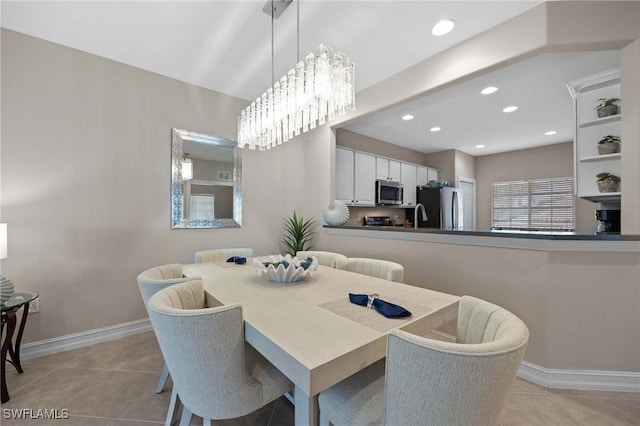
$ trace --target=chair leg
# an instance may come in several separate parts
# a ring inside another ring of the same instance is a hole
[[[171,426],[173,419],[175,415],[177,402],[177,391],[175,387],[172,391],[169,408],[167,414],[167,416],[165,422],[165,426]]]
[[[157,386],[155,392],[157,394],[162,392],[167,381],[168,381],[169,375],[169,371],[167,366],[166,363],[164,363],[162,372]]]
[[[179,426],[189,426],[192,417],[192,413],[183,405],[182,410],[182,415],[180,421]]]

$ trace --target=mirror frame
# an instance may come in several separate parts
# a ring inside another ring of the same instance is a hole
[[[172,128],[171,183],[171,229],[200,229],[223,228],[240,228],[242,221],[242,151],[234,140],[203,134],[181,129]],[[181,179],[182,171],[183,141],[189,141],[221,147],[233,148],[234,152],[233,191],[233,218],[209,219],[183,219],[183,183]]]

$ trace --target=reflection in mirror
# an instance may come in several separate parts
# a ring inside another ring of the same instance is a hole
[[[172,129],[172,175],[171,198],[171,224],[174,229],[209,228],[221,228],[240,227],[242,214],[242,188],[241,184],[242,168],[242,154],[235,141],[215,136],[206,135],[179,129]]]

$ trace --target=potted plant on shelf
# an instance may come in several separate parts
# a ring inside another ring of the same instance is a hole
[[[288,218],[284,219],[284,235],[282,240],[283,250],[284,254],[289,254],[293,257],[295,257],[298,251],[305,251],[311,249],[311,241],[314,233],[312,229],[315,224],[315,220],[312,218],[305,221],[303,216],[298,216],[294,210],[293,216]]]
[[[603,137],[598,141],[597,145],[598,155],[610,154],[619,152],[621,140],[619,136],[608,135]]]
[[[595,109],[599,118],[605,117],[618,114],[619,108],[615,103],[621,100],[618,98],[601,98],[596,100],[600,103],[593,109]]]
[[[596,175],[598,188],[599,192],[619,192],[619,186],[621,181],[620,177],[607,172],[603,172]]]

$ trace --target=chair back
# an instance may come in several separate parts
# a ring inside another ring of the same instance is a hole
[[[296,253],[296,257],[301,260],[311,256],[313,256],[317,258],[319,264],[324,266],[335,267],[335,259],[344,259],[348,258],[344,255],[337,253],[325,251],[299,251]]]
[[[375,277],[397,282],[403,282],[404,272],[404,267],[397,263],[384,260],[364,258],[348,258],[344,259],[336,259],[334,265],[335,268]]]
[[[201,417],[209,419],[225,419],[243,416],[262,406],[262,385],[246,374],[244,355],[244,340],[242,310],[240,305],[221,306],[210,308],[206,306],[206,300],[201,280],[192,280],[163,289],[150,298],[148,305],[149,315],[163,355],[172,377],[179,399],[190,412]]]
[[[137,280],[140,291],[146,306],[150,297],[160,290],[161,290],[171,285],[189,280],[190,279],[183,276],[182,264],[169,264],[151,268],[138,275]]]
[[[253,257],[253,249],[249,248],[228,248],[224,249],[216,249],[201,251],[195,253],[195,263],[211,262],[218,261],[226,261],[230,257],[234,256],[245,257]]]
[[[529,334],[526,325],[517,317],[503,308],[470,296],[463,296],[460,301],[458,325],[459,343],[445,342],[420,337],[398,330],[392,330],[388,338],[385,397],[385,414],[386,424],[457,425],[495,425],[525,352]]]

